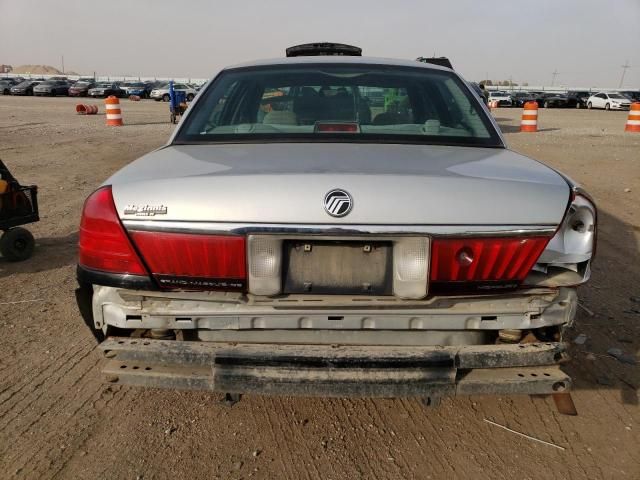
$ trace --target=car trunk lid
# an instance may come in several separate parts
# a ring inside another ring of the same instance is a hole
[[[559,225],[571,194],[568,185],[558,173],[538,162],[506,149],[441,146],[343,143],[337,144],[270,143],[272,144],[194,145],[169,146],[151,153],[126,167],[105,183],[111,184],[118,214],[125,220],[278,224],[364,225]],[[353,207],[348,215],[338,218],[327,214],[323,201],[326,194],[337,187],[351,194]]]

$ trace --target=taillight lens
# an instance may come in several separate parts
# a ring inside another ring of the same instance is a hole
[[[464,239],[434,239],[432,243],[431,270],[430,278],[432,282],[481,282],[504,281],[522,281],[531,269],[549,241],[549,237],[530,237],[526,238],[486,238]]]
[[[79,264],[84,267],[105,272],[122,274],[147,275],[146,269],[141,262],[132,246],[120,221],[114,203],[110,186],[100,188],[88,197],[84,205],[79,234]]]
[[[245,238],[240,236],[223,236],[137,231],[130,232],[133,241],[161,287],[166,288],[205,289],[220,289],[241,290],[246,286]]]

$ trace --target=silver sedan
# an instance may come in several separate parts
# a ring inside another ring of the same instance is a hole
[[[596,210],[593,200],[566,176],[508,148],[488,109],[454,70],[425,63],[361,57],[357,48],[329,43],[294,48],[287,58],[243,64],[223,70],[195,99],[167,145],[124,167],[87,198],[81,222],[78,274],[84,318],[108,357],[103,369],[110,381],[143,386],[214,390],[237,396],[242,393],[338,396],[417,396],[432,402],[445,395],[488,394],[555,394],[569,391],[572,381],[557,365],[564,357],[564,334],[575,318],[578,286],[589,279],[596,235]]]

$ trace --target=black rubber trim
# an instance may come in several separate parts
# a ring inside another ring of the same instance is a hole
[[[280,356],[276,358],[226,357],[222,354],[215,357],[214,364],[230,367],[237,366],[291,368],[317,368],[321,369],[354,368],[396,369],[411,368],[455,368],[455,358],[444,355],[433,355],[422,358],[354,358],[346,357],[339,359],[329,359],[314,357],[292,356]]]
[[[136,290],[158,290],[157,286],[150,277],[144,276],[124,274],[115,274],[91,269],[78,265],[77,268],[77,280],[80,285],[87,284],[122,288]]]

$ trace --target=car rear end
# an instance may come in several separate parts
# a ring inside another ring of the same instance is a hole
[[[554,171],[505,149],[499,132],[469,87],[452,71],[425,66],[340,61],[299,62],[232,69],[222,75],[198,98],[169,145],[125,168],[86,200],[80,230],[79,301],[85,320],[100,341],[107,360],[104,370],[108,381],[132,385],[242,393],[336,396],[427,397],[474,394],[551,394],[569,390],[572,381],[557,365],[567,358],[561,334],[574,318],[577,304],[576,287],[588,279],[595,238],[595,209],[592,200]],[[364,112],[366,90],[383,86],[386,107]],[[242,114],[242,102],[258,83],[264,93]],[[430,114],[421,94],[431,94],[435,110]],[[401,86],[411,78],[419,88]]]
[[[156,87],[152,89],[149,95],[154,100],[158,101],[162,100],[164,95],[168,95],[168,87],[164,86],[160,87]]]
[[[76,83],[69,87],[68,95],[74,97],[83,97],[88,96],[89,89],[94,88],[92,84],[80,81],[76,82]]]
[[[49,81],[45,81],[35,86],[33,90],[35,96],[45,96],[52,95],[54,86],[53,82]]]

